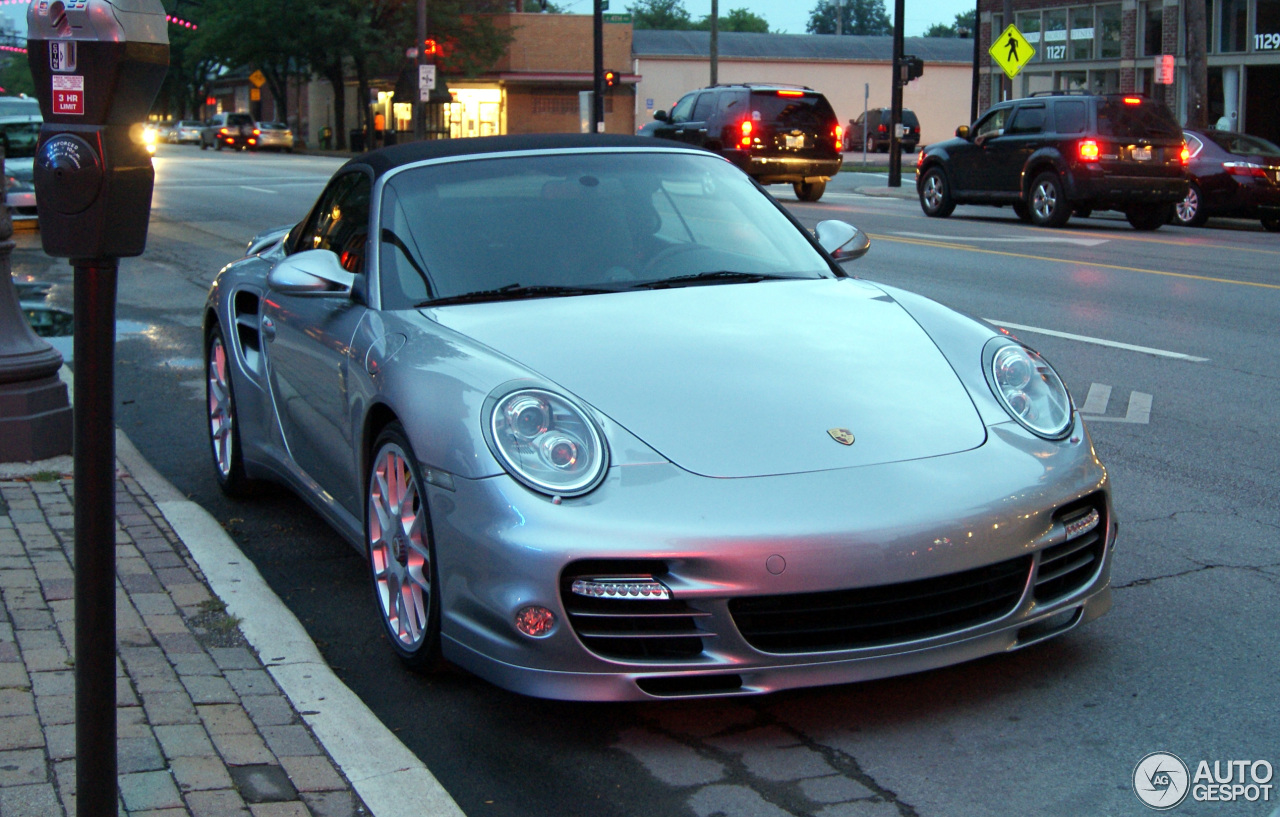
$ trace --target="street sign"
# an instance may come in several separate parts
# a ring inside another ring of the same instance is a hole
[[[1035,56],[1035,51],[1015,25],[1010,24],[988,50],[993,61],[1000,66],[1010,79],[1014,78],[1020,71]]]
[[[1175,64],[1175,59],[1174,55],[1168,54],[1156,56],[1156,77],[1155,81],[1157,84],[1170,85],[1174,84]]]
[[[267,78],[265,76],[260,70],[255,70],[249,77],[250,82],[257,88],[259,88],[265,83]]]
[[[250,102],[256,102],[261,100],[261,92],[260,88],[251,88],[250,91]]]
[[[428,102],[430,97],[430,92],[435,88],[436,78],[436,66],[429,64],[418,65],[419,81],[419,100],[422,102]]]
[[[633,19],[631,13],[616,13],[612,14],[604,14],[602,17],[602,22],[607,23],[614,23],[623,24],[632,23]]]

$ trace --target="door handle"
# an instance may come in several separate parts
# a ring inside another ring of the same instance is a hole
[[[263,337],[267,340],[273,340],[276,335],[276,327],[273,320],[267,317],[263,317],[261,324],[261,329]]]

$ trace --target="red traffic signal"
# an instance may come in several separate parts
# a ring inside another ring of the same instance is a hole
[[[424,40],[423,47],[423,57],[433,57],[439,55],[439,43],[433,38],[428,38]]]
[[[610,89],[614,87],[618,84],[620,77],[619,72],[612,70],[606,70],[603,75],[605,88]]]

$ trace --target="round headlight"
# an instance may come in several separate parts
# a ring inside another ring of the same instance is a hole
[[[532,489],[554,496],[575,496],[587,493],[598,485],[606,470],[608,457],[603,437],[584,411],[566,398],[541,389],[523,389],[506,395],[495,403],[491,416],[492,441],[497,457],[511,475]]]
[[[984,374],[994,394],[1013,418],[1029,430],[1041,437],[1056,439],[1066,435],[1072,425],[1072,408],[1069,395],[1062,381],[1048,362],[1035,351],[1004,338],[994,338],[984,350]]]

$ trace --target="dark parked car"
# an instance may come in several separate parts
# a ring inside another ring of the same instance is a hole
[[[1186,196],[1176,207],[1173,223],[1185,226],[1201,226],[1212,216],[1259,219],[1266,230],[1280,232],[1280,146],[1259,137],[1227,131],[1211,130],[1184,131],[1190,158],[1187,173],[1191,180]]]
[[[258,133],[253,117],[247,113],[218,113],[206,122],[200,137],[201,150],[213,147],[220,151],[223,147],[244,149],[256,146]]]
[[[688,93],[669,112],[658,110],[654,122],[639,129],[639,135],[675,140],[720,153],[761,184],[791,183],[800,201],[819,201],[831,176],[838,172],[843,160],[843,131],[826,96],[808,87],[747,83],[708,87]]]
[[[1175,204],[1183,200],[1189,187],[1183,172],[1189,158],[1182,131],[1165,106],[1142,95],[1098,95],[1062,92],[1050,92],[996,104],[971,127],[961,126],[953,139],[931,145],[921,153],[917,166],[917,188],[923,210],[930,217],[947,217],[960,203],[1011,205],[1020,218],[1041,226],[1060,227],[1074,214],[1106,209],[1123,211],[1134,229],[1153,231],[1168,220]]]
[[[849,129],[846,134],[846,143],[850,146],[865,145],[867,152],[885,152],[889,150],[892,133],[890,108],[872,108],[856,119],[849,121]],[[920,138],[920,127],[918,119],[912,110],[904,108],[901,112],[901,122],[903,129],[900,145],[903,151],[911,152],[917,148]]]

